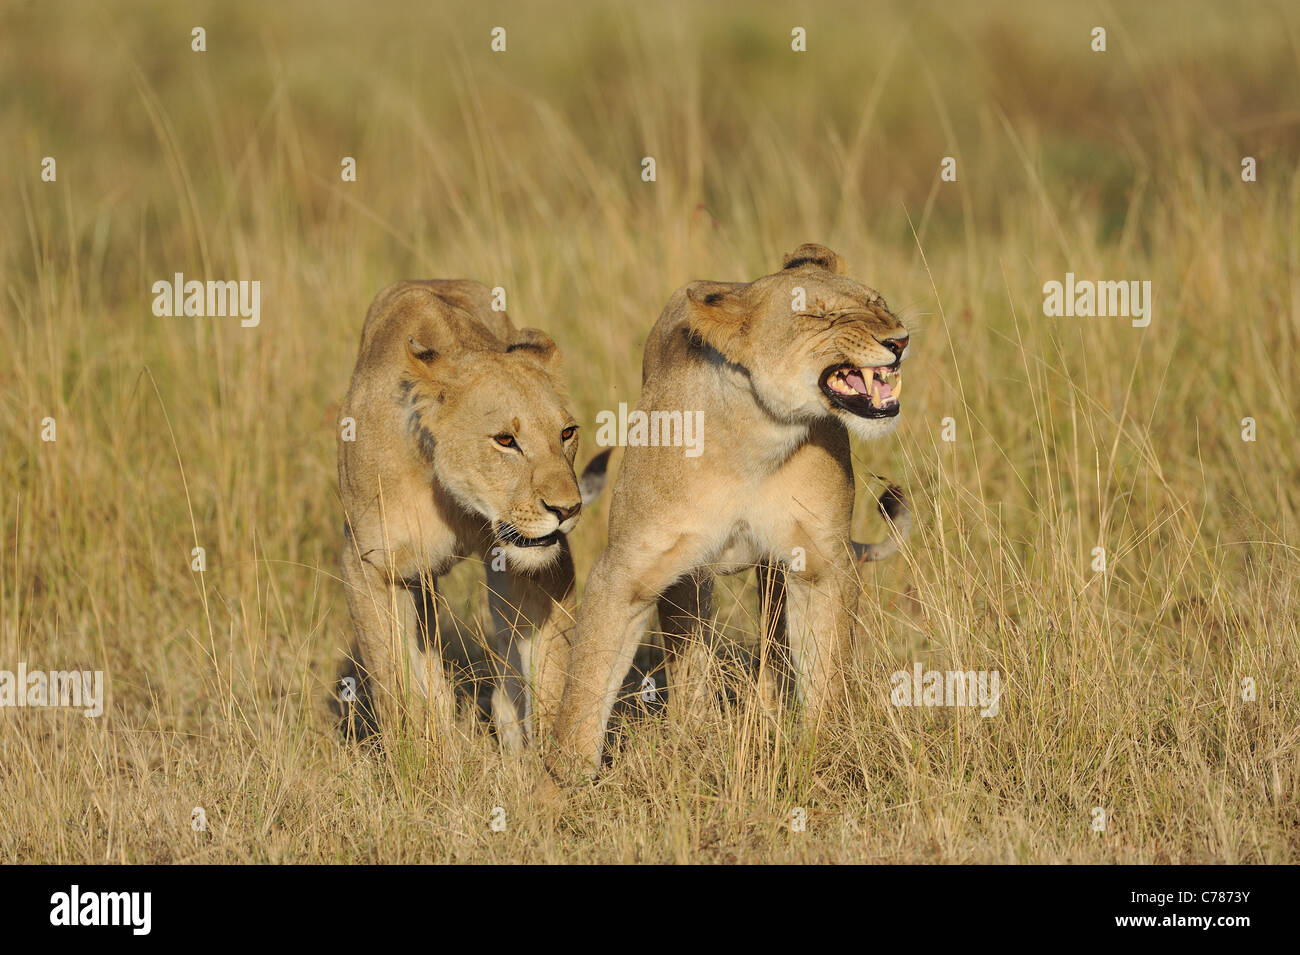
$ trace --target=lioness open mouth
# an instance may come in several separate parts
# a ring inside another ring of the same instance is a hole
[[[558,529],[545,536],[532,538],[525,537],[509,524],[500,527],[497,531],[496,537],[500,543],[523,548],[532,547],[543,547],[558,543],[561,533]]]
[[[901,373],[899,362],[890,365],[861,368],[846,364],[827,368],[821,376],[820,385],[823,392],[833,404],[859,417],[875,418],[896,416],[900,411]]]

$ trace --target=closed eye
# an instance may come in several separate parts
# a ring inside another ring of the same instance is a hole
[[[494,441],[503,448],[518,449],[518,445],[514,436],[507,433],[502,433],[494,436]]]

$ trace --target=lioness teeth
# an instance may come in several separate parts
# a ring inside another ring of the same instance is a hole
[[[851,397],[866,397],[873,407],[882,408],[897,402],[901,387],[901,376],[898,369],[890,366],[865,366],[857,368],[848,367],[840,369],[828,377],[826,384],[835,393]]]
[[[858,393],[846,380],[843,373],[838,373],[831,377],[828,383],[832,389],[839,393],[851,396]]]

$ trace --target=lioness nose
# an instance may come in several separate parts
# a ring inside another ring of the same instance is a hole
[[[576,503],[568,506],[560,506],[552,505],[543,500],[541,503],[544,509],[554,514],[561,524],[578,513],[581,509],[581,502]]]
[[[881,340],[881,344],[890,350],[897,357],[901,356],[908,344],[910,336],[902,335],[904,336]]]

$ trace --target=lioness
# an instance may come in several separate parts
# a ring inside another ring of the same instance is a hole
[[[838,255],[811,243],[786,256],[782,270],[749,283],[695,282],[676,291],[656,323],[645,348],[640,409],[704,411],[703,452],[691,457],[672,447],[628,447],[613,490],[608,544],[588,579],[548,765],[558,776],[567,772],[566,757],[578,757],[589,770],[598,769],[605,731],[618,688],[657,604],[671,669],[684,652],[691,634],[709,614],[711,576],[759,565],[765,635],[787,644],[795,691],[805,720],[815,725],[828,705],[859,587],[854,558],[881,559],[897,548],[896,541],[852,547],[849,534],[855,490],[848,433],[870,440],[893,432],[899,411],[900,365],[908,349],[908,332],[878,293],[845,276]],[[888,490],[880,506],[905,534],[906,512],[898,489]]]
[[[594,498],[603,483],[606,455],[591,462],[580,486],[573,470],[579,429],[569,410],[556,345],[540,330],[514,328],[504,311],[492,311],[490,290],[473,281],[403,281],[382,290],[370,306],[362,332],[359,356],[341,414],[345,422],[338,446],[339,487],[345,515],[343,577],[373,709],[380,726],[396,724],[403,715],[448,715],[454,699],[444,673],[436,636],[435,581],[461,558],[475,554],[484,560],[494,623],[492,716],[505,746],[516,748],[550,723],[560,696],[573,619],[574,568],[565,534],[574,527],[584,501]],[[403,704],[420,700],[417,713]]]

